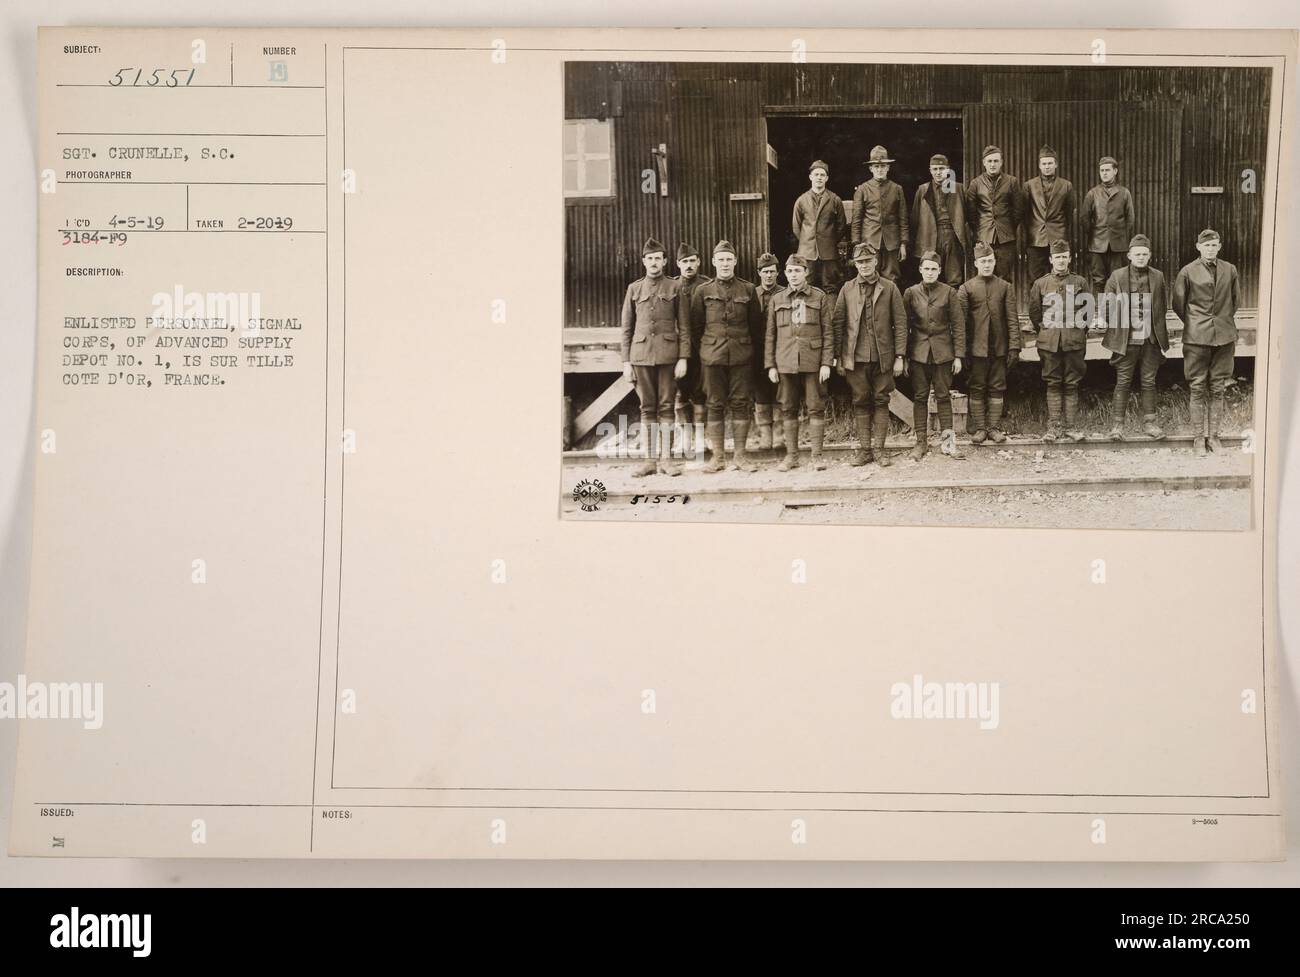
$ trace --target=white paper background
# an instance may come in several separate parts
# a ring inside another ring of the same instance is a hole
[[[233,862],[221,861],[0,859],[0,885],[505,884],[595,884],[1178,885],[1300,885],[1296,824],[1300,824],[1300,793],[1294,776],[1300,656],[1287,650],[1300,634],[1300,607],[1285,595],[1296,594],[1300,555],[1294,482],[1300,474],[1294,421],[1297,387],[1296,366],[1283,360],[1281,434],[1284,466],[1279,571],[1282,646],[1280,662],[1283,790],[1291,827],[1290,862],[1276,865],[1145,865],[855,864],[412,862]],[[3,9],[4,75],[0,101],[6,139],[0,141],[6,217],[0,239],[7,288],[0,291],[5,356],[0,357],[0,681],[14,681],[22,668],[31,532],[33,361],[35,321],[35,30],[38,25],[165,26],[211,25],[210,6],[153,0],[122,0],[110,8],[90,3],[41,3],[19,0]],[[866,14],[850,5],[807,0],[797,7],[759,0],[712,6],[661,0],[652,5],[552,3],[543,10],[522,2],[470,8],[446,3],[371,2],[362,6],[343,2],[283,5],[269,20],[265,4],[228,0],[215,26],[295,25],[300,26],[789,26],[796,8],[807,26],[924,27],[908,7]],[[1028,11],[1020,4],[987,0],[979,7],[944,8],[944,27],[1228,27],[1225,7],[1206,3],[1132,3],[1098,0],[1077,11]],[[1291,3],[1271,2],[1233,10],[1232,28],[1296,26],[1300,19]],[[0,837],[7,837],[17,724],[0,720]],[[1287,280],[1278,296],[1280,328],[1287,328],[1297,289]],[[1296,235],[1294,222],[1278,231]]]

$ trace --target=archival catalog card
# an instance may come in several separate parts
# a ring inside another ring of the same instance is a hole
[[[39,33],[39,295],[34,533],[26,672],[0,693],[0,711],[22,719],[11,852],[38,855],[551,858],[1211,860],[1281,858],[1275,564],[1279,487],[1280,345],[1291,274],[1296,36],[1290,32],[1077,31],[56,29]]]

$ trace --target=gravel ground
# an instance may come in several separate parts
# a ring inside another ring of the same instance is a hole
[[[572,465],[563,468],[562,509],[566,517],[581,519],[833,523],[884,525],[997,526],[1095,528],[1246,529],[1251,525],[1251,492],[1247,489],[1078,491],[1039,486],[1029,489],[985,489],[961,483],[983,480],[1025,480],[1251,474],[1255,455],[1236,449],[1198,459],[1185,447],[1132,448],[1112,451],[1061,446],[966,450],[967,461],[953,461],[934,450],[920,463],[909,462],[901,451],[890,468],[848,466],[848,454],[831,454],[827,471],[814,472],[805,464],[791,473],[779,473],[774,461],[763,462],[755,474],[730,471],[705,475],[698,463],[687,465],[682,477],[631,478],[632,464]],[[633,505],[614,499],[593,512],[582,512],[573,501],[572,490],[582,480],[598,479],[612,495],[621,492],[691,494],[688,504]],[[765,491],[842,488],[854,494],[841,502],[823,494],[806,500],[764,497]],[[919,484],[917,490],[887,490],[861,497],[872,486]],[[719,489],[753,490],[720,498],[707,493]]]

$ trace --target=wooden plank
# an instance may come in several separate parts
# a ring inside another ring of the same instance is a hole
[[[889,408],[892,414],[904,422],[910,431],[913,427],[912,401],[895,388],[891,393]]]
[[[621,374],[586,408],[578,416],[574,422],[572,441],[578,442],[590,431],[634,389],[623,379]]]
[[[563,354],[563,373],[621,373],[622,367],[621,353],[618,349],[602,348],[585,348],[567,347]]]

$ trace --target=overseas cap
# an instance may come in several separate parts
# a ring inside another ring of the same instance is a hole
[[[657,252],[666,254],[666,247],[660,242],[652,237],[646,240],[641,250],[641,253],[643,257],[649,254]]]

